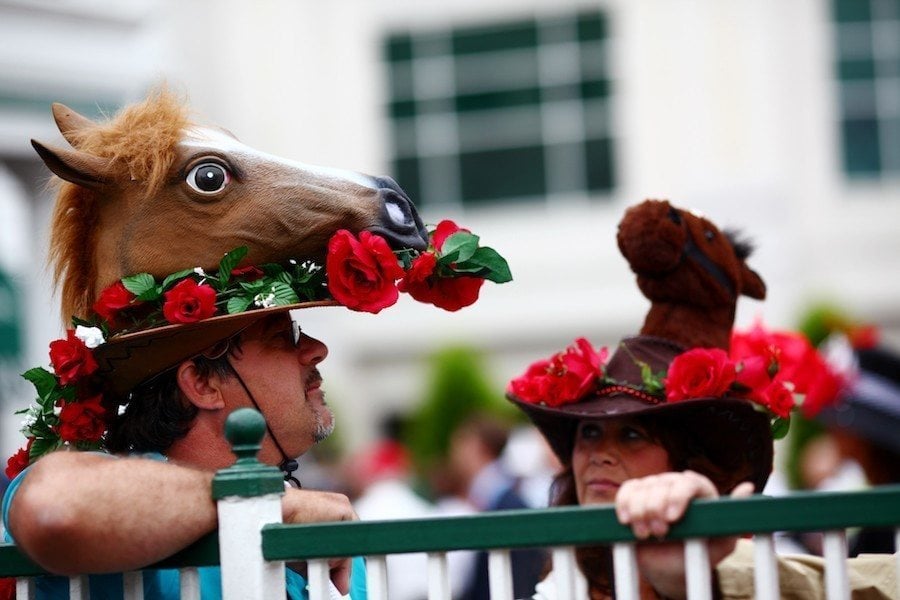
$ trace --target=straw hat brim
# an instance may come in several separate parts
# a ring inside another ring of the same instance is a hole
[[[94,357],[98,364],[96,375],[103,380],[104,390],[122,398],[140,383],[202,353],[206,349],[240,332],[261,319],[276,314],[301,309],[326,306],[339,306],[335,300],[322,300],[251,310],[239,313],[217,316],[192,323],[171,325],[113,336],[94,350]]]

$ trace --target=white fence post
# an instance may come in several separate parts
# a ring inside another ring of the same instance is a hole
[[[265,421],[257,411],[246,408],[234,411],[227,419],[225,434],[238,458],[234,465],[217,473],[213,481],[212,491],[218,507],[220,558],[223,600],[264,600],[285,596],[284,561],[265,561],[262,554],[262,528],[265,524],[282,522],[281,496],[284,492],[284,483],[280,470],[259,463],[256,459],[265,430]]]
[[[637,600],[639,596],[639,579],[636,556],[635,544],[630,542],[613,543],[613,564],[614,568],[616,597],[625,600]]]
[[[850,600],[850,590],[846,559],[848,555],[848,548],[845,530],[825,532],[823,548],[826,567],[825,573],[826,595],[828,600]]]

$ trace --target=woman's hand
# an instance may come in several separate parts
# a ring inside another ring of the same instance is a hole
[[[692,471],[666,473],[625,481],[616,495],[615,506],[618,519],[622,524],[630,525],[635,536],[642,541],[651,537],[662,538],[668,533],[670,525],[681,518],[691,500],[695,498],[718,498],[719,494],[712,482],[707,477]],[[661,542],[647,541],[637,545],[637,561],[641,577],[658,592],[669,598],[684,598],[686,593],[685,565],[682,542]],[[710,538],[708,545],[711,569],[733,551],[738,537]],[[743,482],[734,488],[730,497],[746,497],[753,493],[753,483]]]

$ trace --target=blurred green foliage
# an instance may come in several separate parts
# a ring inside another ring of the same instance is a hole
[[[447,454],[452,433],[464,420],[476,414],[489,414],[510,422],[521,422],[524,418],[503,395],[504,386],[492,381],[482,354],[472,347],[456,345],[443,348],[430,357],[429,380],[420,405],[410,414],[403,431],[403,440],[411,452],[414,463],[419,473],[425,474],[443,461]]]

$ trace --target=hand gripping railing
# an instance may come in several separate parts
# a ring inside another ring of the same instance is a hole
[[[246,439],[255,436],[257,424],[238,427],[239,462],[218,474],[215,487],[220,513],[219,536],[211,534],[175,556],[152,567],[182,568],[182,598],[200,597],[191,575],[197,567],[219,564],[221,554],[223,593],[225,600],[257,600],[283,596],[284,577],[283,562],[307,560],[310,600],[329,599],[327,558],[364,555],[367,559],[368,596],[372,600],[388,600],[386,556],[395,553],[428,552],[429,600],[449,600],[452,595],[445,555],[449,550],[482,549],[490,551],[491,600],[512,600],[508,548],[544,546],[552,549],[558,599],[584,600],[583,583],[574,562],[574,546],[605,544],[613,545],[617,598],[638,598],[634,539],[630,529],[619,524],[611,507],[573,507],[512,511],[457,517],[396,521],[327,523],[311,525],[280,524],[279,489],[274,488],[277,471],[259,466],[251,456],[259,447]],[[705,538],[748,533],[755,533],[755,598],[778,598],[778,580],[772,535],[776,531],[825,531],[826,587],[828,599],[849,599],[845,529],[849,527],[897,527],[900,523],[900,485],[861,492],[833,493],[800,493],[778,498],[758,496],[742,499],[699,500],[692,503],[684,518],[671,529],[669,539],[686,539],[688,596],[697,599],[711,598],[711,579],[706,552]],[[33,598],[30,577],[45,573],[11,545],[0,546],[0,576],[19,576],[19,598]],[[136,599],[142,597],[139,575],[128,575],[126,585]],[[71,598],[88,598],[83,576],[70,589]]]

